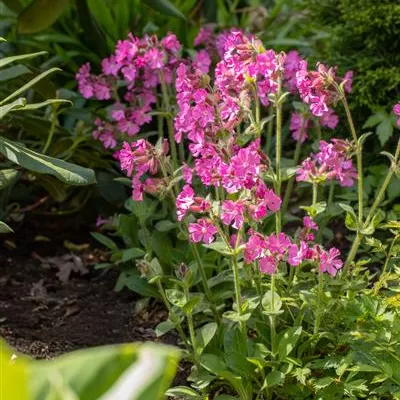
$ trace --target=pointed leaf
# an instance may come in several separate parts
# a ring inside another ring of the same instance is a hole
[[[0,234],[3,234],[10,233],[14,232],[12,228],[7,225],[7,224],[2,221],[0,221]]]
[[[7,65],[14,62],[26,60],[31,59],[37,57],[41,55],[47,54],[47,52],[45,51],[40,51],[40,52],[18,55],[7,57],[0,59],[0,68],[2,68]]]
[[[38,153],[24,147],[17,143],[0,136],[0,151],[8,160],[29,170],[37,173],[53,175],[58,179],[67,184],[81,186],[95,183],[95,175],[93,170],[78,166],[74,164]]]

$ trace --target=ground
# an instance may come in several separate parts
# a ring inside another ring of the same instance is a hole
[[[39,358],[50,358],[71,350],[107,344],[137,341],[156,340],[153,328],[162,320],[166,318],[166,313],[161,305],[153,301],[143,311],[135,312],[135,306],[138,298],[128,290],[117,293],[113,290],[117,276],[115,271],[95,271],[94,264],[99,261],[103,261],[107,255],[95,242],[91,241],[89,232],[72,219],[65,221],[55,218],[46,221],[34,219],[25,222],[19,228],[16,235],[3,239],[3,246],[0,256],[0,335],[17,351]],[[173,333],[162,339],[169,344],[177,342]],[[71,244],[66,246],[66,241],[74,243],[71,251]]]

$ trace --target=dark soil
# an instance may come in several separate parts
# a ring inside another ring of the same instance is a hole
[[[166,312],[159,303],[151,302],[146,309],[136,312],[135,307],[138,297],[128,290],[117,293],[113,290],[118,274],[113,271],[96,271],[93,264],[106,261],[106,253],[102,250],[96,249],[97,244],[91,241],[87,227],[82,226],[74,219],[52,219],[47,217],[46,221],[34,220],[26,222],[17,230],[18,234],[4,238],[0,258],[0,335],[17,351],[39,358],[50,358],[71,350],[106,344],[148,340],[157,341],[153,329],[158,323],[166,318]],[[176,337],[172,333],[162,340],[171,344],[176,343]],[[65,245],[66,240],[80,246],[71,250],[71,245]],[[76,264],[77,268],[69,269]]]

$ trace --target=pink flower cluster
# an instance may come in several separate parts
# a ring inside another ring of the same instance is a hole
[[[296,73],[296,83],[301,98],[305,103],[310,104],[310,109],[313,115],[320,117],[329,110],[328,106],[337,102],[339,98],[338,87],[339,84],[343,84],[344,91],[348,93],[351,92],[352,77],[353,75],[352,71],[348,71],[343,78],[339,78],[336,74],[336,68],[330,68],[318,62],[316,71],[308,71],[307,66],[307,62],[303,60],[300,62],[299,69]]]
[[[399,117],[397,120],[397,126],[399,126],[400,128],[400,107],[400,103],[397,103],[393,108],[393,113],[397,116]]]
[[[320,141],[320,151],[312,155],[303,161],[300,167],[297,171],[296,181],[303,181],[319,183],[329,180],[337,180],[342,187],[352,187],[356,178],[357,180],[357,173],[349,156],[351,149],[351,145],[346,141],[338,139],[332,139],[330,144],[325,141]]]
[[[313,119],[303,114],[297,113],[299,112],[294,112],[291,117],[289,130],[292,132],[292,137],[297,141],[299,140],[303,143],[308,137],[308,131],[314,126]],[[318,122],[322,127],[326,127],[330,129],[335,129],[339,121],[339,118],[330,107],[327,112],[323,113],[322,116],[318,117]]]
[[[132,196],[134,200],[139,201],[143,200],[143,192],[153,193],[157,193],[165,184],[162,178],[150,177],[145,178],[145,175],[156,176],[160,167],[160,157],[168,155],[169,147],[168,142],[165,140],[159,149],[155,147],[147,141],[143,139],[140,139],[130,144],[128,142],[124,142],[121,149],[114,155],[119,161],[121,170],[125,171],[128,177],[132,177]]]
[[[252,231],[249,232],[250,236],[245,246],[244,257],[244,261],[248,264],[258,261],[261,273],[271,274],[275,273],[280,262],[287,262],[290,266],[295,267],[306,261],[315,263],[321,272],[327,272],[332,276],[336,275],[337,271],[342,268],[344,262],[339,258],[340,252],[336,248],[332,248],[328,251],[324,250],[320,245],[311,245],[311,241],[315,239],[312,230],[318,230],[317,226],[311,218],[305,217],[303,222],[304,226],[299,235],[300,240],[298,244],[294,243],[288,236],[282,233],[265,236],[259,233]]]
[[[101,140],[106,148],[113,148],[118,144],[116,139],[121,133],[130,136],[134,136],[140,131],[140,127],[151,121],[150,111],[156,102],[156,90],[162,79],[168,84],[172,83],[173,75],[180,60],[179,55],[181,46],[175,35],[170,33],[160,41],[154,36],[146,36],[139,38],[129,34],[127,39],[118,41],[114,54],[102,60],[102,73],[98,75],[91,74],[91,69],[89,63],[83,65],[76,75],[80,92],[84,98],[94,98],[98,100],[108,100],[113,98],[114,102],[109,122],[98,120],[95,124],[99,127],[93,132],[94,137]],[[200,67],[204,69],[204,57],[198,60]]]

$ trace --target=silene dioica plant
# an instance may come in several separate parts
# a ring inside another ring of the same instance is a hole
[[[366,204],[363,194],[363,145],[369,134],[358,135],[352,120],[347,98],[351,91],[352,71],[340,76],[335,68],[320,64],[313,71],[295,50],[285,54],[266,49],[256,37],[235,29],[216,35],[207,27],[201,29],[195,41],[196,51],[184,52],[175,35],[169,34],[160,41],[154,35],[118,41],[114,54],[103,60],[100,75],[92,74],[88,63],[76,74],[83,97],[106,101],[107,106],[99,110],[94,137],[111,149],[132,186],[132,199],[127,203],[139,227],[126,226],[127,219],[120,216],[117,231],[122,237],[121,226],[133,233],[129,250],[122,250],[109,238],[96,234],[113,252],[112,259],[118,267],[134,260],[142,277],[128,287],[143,293],[143,277],[153,290],[145,293],[162,298],[170,316],[155,329],[159,336],[175,328],[193,366],[188,381],[191,386],[170,388],[168,396],[192,399],[285,399],[400,398],[399,307],[398,265],[400,225],[397,221],[384,222],[383,211],[379,208],[394,174],[399,175],[400,140],[394,154],[387,153],[391,166],[372,204]],[[353,234],[350,248],[343,251],[325,244],[324,230],[337,204],[345,213],[345,225]],[[155,230],[169,233],[168,245],[177,249],[166,263],[171,248],[157,249],[158,241],[152,240],[149,224],[158,214],[164,219],[156,223]],[[349,133],[345,138],[326,138],[339,122],[335,107],[344,107]],[[294,186],[312,196],[292,213],[288,211]],[[282,144],[287,138],[287,125],[296,144],[291,165],[282,156]],[[337,203],[336,192],[343,198],[345,192],[355,192],[356,205]],[[309,135],[317,139],[314,151],[301,161],[302,151],[309,141]],[[356,258],[361,244],[368,247],[372,258]],[[291,97],[295,109],[288,124],[283,124]],[[154,116],[158,130],[143,132],[143,127],[150,125]],[[371,272],[370,263],[384,266],[380,274]],[[376,239],[372,235],[376,229],[382,230]],[[393,110],[400,116],[399,103]],[[168,209],[174,212],[166,221]]]

